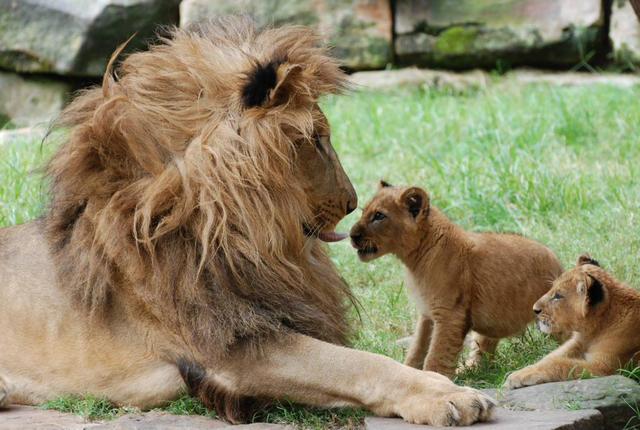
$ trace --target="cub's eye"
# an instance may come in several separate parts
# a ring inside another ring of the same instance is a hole
[[[558,293],[555,293],[553,297],[552,296],[552,300],[559,300],[564,298],[565,297]]]
[[[372,221],[375,222],[380,221],[386,218],[386,215],[380,212],[375,212],[375,213],[372,218]]]

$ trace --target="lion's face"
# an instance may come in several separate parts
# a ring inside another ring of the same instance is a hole
[[[598,278],[598,267],[594,263],[595,261],[581,257],[577,266],[563,273],[554,283],[550,290],[534,304],[533,309],[536,316],[538,328],[544,333],[557,334],[579,331],[585,326],[585,321],[599,304],[606,299],[606,290]]]
[[[381,186],[377,193],[364,209],[361,218],[352,228],[350,234],[353,246],[357,249],[358,255],[361,261],[370,261],[388,253],[399,254],[403,248],[409,247],[409,241],[419,236],[419,223],[429,208],[429,199],[427,193],[417,187],[404,188],[391,186],[385,182],[381,182]]]
[[[357,197],[354,189],[343,169],[336,153],[331,143],[329,126],[325,116],[318,108],[318,119],[315,124],[315,131],[312,141],[306,140],[298,144],[295,170],[302,183],[314,216],[313,220],[305,225],[305,233],[309,236],[316,236],[325,241],[334,241],[343,238],[332,232],[338,222],[357,207]]]

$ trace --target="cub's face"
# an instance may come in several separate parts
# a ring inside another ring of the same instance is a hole
[[[416,187],[393,187],[382,180],[378,192],[366,206],[360,219],[352,228],[350,234],[352,244],[357,250],[360,260],[369,261],[389,253],[398,255],[409,246],[408,242],[417,240],[420,221],[425,218],[429,207],[429,198],[425,191]]]
[[[586,256],[581,256],[576,267],[565,272],[555,281],[551,289],[533,305],[533,309],[536,316],[538,328],[544,333],[553,334],[558,334],[581,330],[585,325],[585,321],[606,298],[606,289],[598,278],[601,271],[595,261]]]

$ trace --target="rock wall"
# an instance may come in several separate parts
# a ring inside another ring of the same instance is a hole
[[[259,26],[293,23],[313,26],[323,35],[345,67],[351,70],[385,69],[390,66],[414,65],[438,68],[469,69],[477,68],[500,69],[523,65],[562,68],[568,69],[597,59],[619,64],[628,69],[640,71],[640,0],[215,0],[0,0],[0,83],[12,79],[11,105],[0,99],[0,126],[7,117],[18,123],[24,122],[22,113],[33,109],[34,98],[20,96],[33,90],[34,83],[48,90],[80,86],[100,78],[114,49],[135,33],[128,50],[144,49],[154,39],[158,26],[188,26],[223,14],[240,13],[253,16]],[[48,109],[54,109],[57,103],[49,103]]]
[[[400,63],[451,68],[483,67],[488,68],[517,65],[533,65],[563,67],[570,67],[588,59],[588,55],[598,50],[606,34],[602,0],[458,0],[454,2],[446,0],[412,0],[398,1],[395,17],[395,53]]]

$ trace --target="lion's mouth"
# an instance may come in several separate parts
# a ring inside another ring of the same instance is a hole
[[[305,236],[310,237],[315,237],[324,242],[330,243],[342,241],[348,237],[348,234],[344,233],[340,233],[336,232],[331,229],[327,230],[322,230],[319,228],[314,228],[307,226],[309,225],[303,224],[303,229]]]

